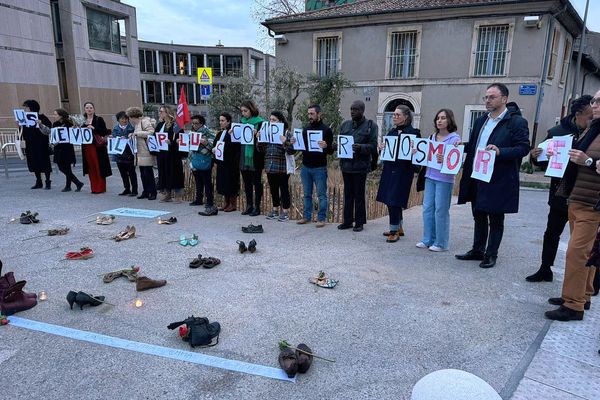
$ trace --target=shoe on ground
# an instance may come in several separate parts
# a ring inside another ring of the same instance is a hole
[[[138,196],[138,192],[136,191],[131,192],[128,196],[131,197],[136,197]]]
[[[218,208],[214,206],[206,206],[204,211],[202,211],[198,212],[199,215],[206,216],[211,216],[218,215]]]
[[[397,231],[390,231],[390,234],[388,235],[387,236],[386,242],[389,243],[393,243],[398,241],[400,237],[399,236]]]
[[[448,250],[443,248],[442,248],[438,246],[433,245],[429,247],[429,250],[433,252],[444,252]]]
[[[69,192],[71,191],[71,187],[66,187],[62,189],[61,192]]]
[[[353,226],[354,225],[350,224],[343,223],[339,225],[338,224],[337,229],[341,230],[345,230],[353,228]]]
[[[479,251],[473,249],[463,254],[454,255],[456,256],[454,257],[460,260],[477,260],[481,261],[484,260],[484,253]]]
[[[405,236],[405,235],[404,231],[402,227],[401,226],[398,230],[398,235],[401,237]]]
[[[292,349],[288,348],[283,348],[280,352],[278,359],[279,363],[281,367],[286,373],[289,378],[294,377],[298,371],[298,360],[296,354]]]
[[[148,193],[144,192],[142,192],[141,195],[138,196],[137,199],[144,199],[149,197]]]
[[[311,365],[313,360],[313,356],[305,353],[301,351],[312,353],[312,351],[306,344],[302,343],[297,346],[296,354],[298,367],[298,372],[303,373],[307,372]]]
[[[242,227],[242,232],[247,233],[264,233],[264,231],[262,225],[253,225],[251,224],[246,227]]]
[[[425,249],[429,247],[425,243],[421,241],[416,244],[416,247],[419,248]]]
[[[301,219],[297,221],[296,220],[296,224],[301,225],[311,223],[311,220],[304,218]]]
[[[122,196],[123,196],[131,194],[131,191],[127,189],[125,189],[125,190],[117,195]]]
[[[155,194],[150,194],[152,195],[148,195],[147,199],[150,200],[155,200],[157,199],[157,195]]]
[[[491,256],[485,255],[483,260],[479,265],[480,268],[484,268],[485,269],[494,267],[496,265],[497,257],[498,256]]]
[[[317,221],[316,225],[314,225],[318,228],[321,228],[326,226],[326,222],[324,221]]]
[[[277,220],[280,222],[285,222],[289,221],[289,216],[288,212],[284,212],[280,214]]]
[[[356,224],[353,229],[354,232],[359,232],[363,231],[363,225],[361,224]]]
[[[190,206],[196,206],[203,205],[203,202],[196,200],[194,201],[189,203]]]
[[[550,268],[546,269],[542,269],[541,266],[538,271],[533,274],[526,277],[526,281],[531,282],[552,282],[553,280],[553,274]]]
[[[260,215],[261,213],[259,208],[254,208],[252,212],[249,214],[248,215],[252,217],[255,217]]]
[[[271,212],[267,214],[266,219],[273,220],[278,219],[279,217],[279,215],[278,211],[274,210],[271,210]]]
[[[561,297],[556,297],[554,298],[550,298],[548,299],[548,303],[552,305],[562,306],[564,303],[564,299]],[[584,305],[584,310],[589,310],[591,306],[591,302],[587,301]]]
[[[139,277],[136,281],[136,291],[143,291],[155,288],[161,287],[166,285],[167,281],[165,280],[153,280],[147,277]]]
[[[550,311],[545,312],[545,316],[547,319],[559,321],[565,321],[563,322],[574,320],[582,320],[584,315],[584,311],[577,311],[573,310],[561,305],[558,309]]]
[[[167,193],[169,192],[162,194],[160,200],[158,201],[163,202],[171,202],[172,200],[172,198],[171,193]]]
[[[84,183],[82,182],[78,183],[80,184],[76,184],[76,188],[75,192],[80,192],[82,188],[84,185]]]

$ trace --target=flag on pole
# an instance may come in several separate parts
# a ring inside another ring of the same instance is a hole
[[[185,92],[183,84],[182,86],[180,96],[177,108],[176,117],[176,121],[179,126],[183,129],[186,123],[190,122],[191,120],[189,112]]]

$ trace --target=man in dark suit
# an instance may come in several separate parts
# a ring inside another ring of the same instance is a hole
[[[474,220],[474,237],[472,249],[464,254],[455,255],[458,260],[480,260],[480,268],[490,268],[495,266],[504,228],[504,217],[506,213],[517,213],[519,201],[519,170],[522,158],[528,153],[530,148],[528,123],[521,115],[519,108],[515,103],[508,103],[509,92],[507,87],[499,82],[489,85],[483,98],[488,113],[476,120],[468,142],[465,148],[466,156],[460,188],[458,204],[471,203]],[[496,152],[493,174],[489,183],[471,178],[476,152],[483,149]]]

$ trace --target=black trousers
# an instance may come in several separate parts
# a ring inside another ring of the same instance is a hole
[[[273,208],[276,208],[280,206],[284,209],[290,209],[290,198],[289,185],[288,183],[289,179],[289,175],[286,173],[267,173],[267,177],[270,189],[272,200]]]
[[[212,207],[214,204],[213,190],[212,179],[212,169],[207,170],[192,170],[195,179],[196,197],[195,201],[200,201],[205,193],[206,195],[206,206]]]
[[[367,174],[365,173],[343,173],[344,191],[344,199],[343,222],[345,224],[349,224],[362,225],[366,223],[365,187]]]
[[[505,214],[492,214],[481,211],[475,210],[473,200],[472,205],[472,213],[475,221],[474,232],[473,249],[482,252],[489,256],[497,256],[499,247],[503,236]]]
[[[40,183],[42,182],[41,173],[42,172],[35,172],[36,181]],[[49,181],[50,179],[50,172],[44,172],[46,181]]]
[[[262,169],[255,171],[250,171],[242,170],[241,172],[243,180],[244,185],[244,189],[246,197],[247,207],[253,207],[260,208],[263,192],[262,179]]]
[[[546,229],[544,234],[543,243],[541,268],[548,270],[554,265],[555,259],[560,241],[560,237],[568,220],[568,211],[553,207],[551,207],[548,216]]]
[[[72,183],[77,184],[75,185],[80,185],[81,182],[78,179],[73,173],[72,171],[72,167],[70,163],[57,163],[57,166],[60,171],[60,172],[64,174],[66,178],[66,182],[65,186],[66,188],[70,188]]]
[[[156,181],[154,176],[153,167],[151,166],[139,166],[141,180],[142,184],[143,192],[148,195],[157,195]]]
[[[120,173],[123,183],[124,189],[133,193],[138,193],[138,187],[137,176],[134,164],[117,163],[118,169]]]

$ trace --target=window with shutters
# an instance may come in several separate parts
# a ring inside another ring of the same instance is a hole
[[[570,62],[572,49],[572,43],[568,38],[565,42],[565,44],[563,54],[561,71],[560,76],[560,85],[564,84],[567,78],[568,70]]]
[[[559,51],[560,37],[560,31],[555,29],[553,36],[551,51],[547,74],[547,79],[552,80],[555,75],[558,58]]]

